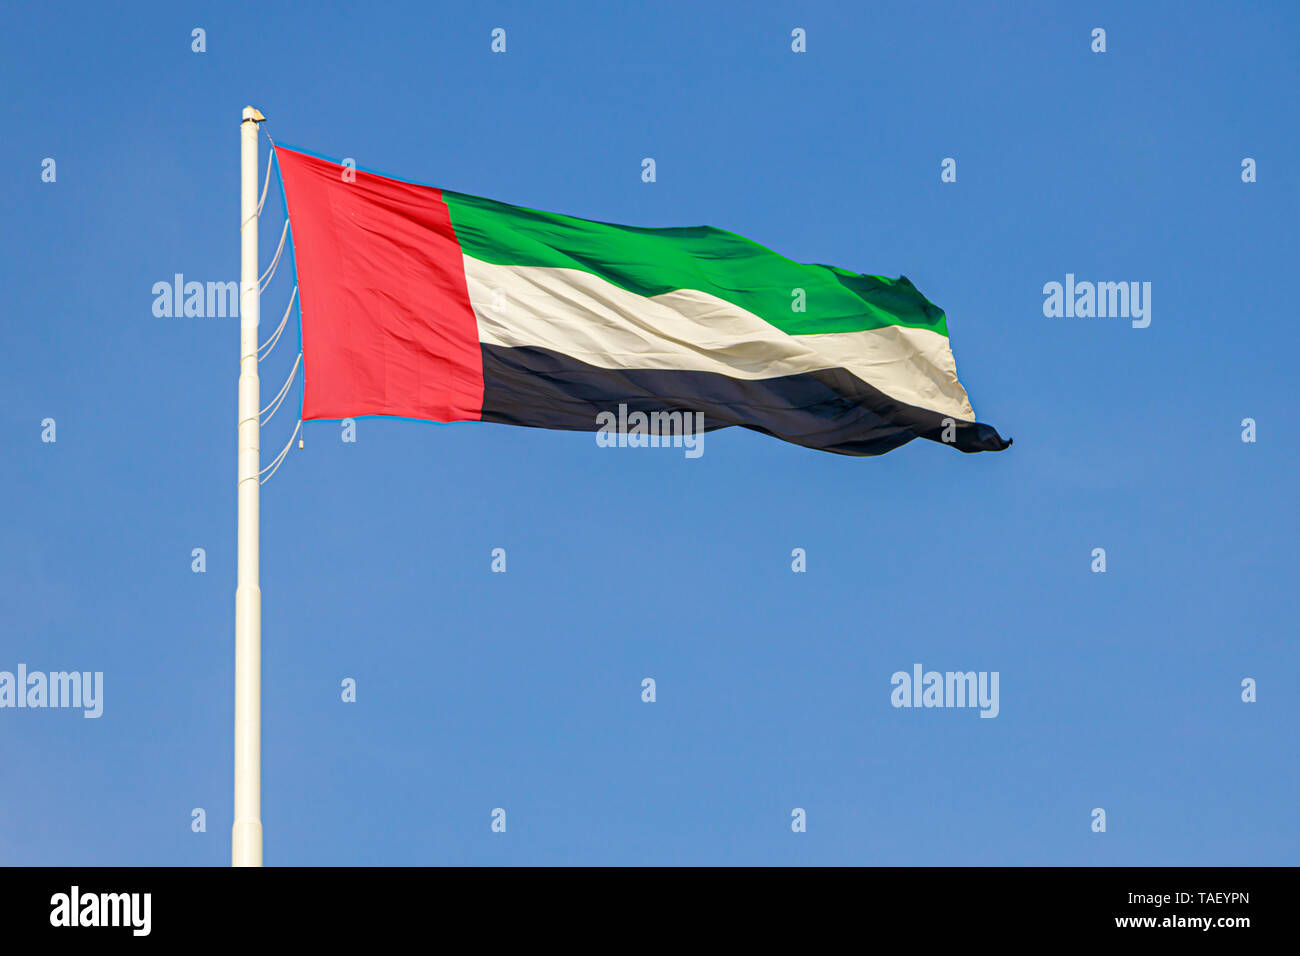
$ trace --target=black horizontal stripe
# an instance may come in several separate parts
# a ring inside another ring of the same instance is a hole
[[[617,413],[620,403],[630,412],[703,412],[705,431],[738,425],[807,447],[852,456],[880,455],[919,437],[942,442],[947,416],[896,401],[841,368],[754,380],[701,371],[605,369],[586,364],[560,352],[541,348],[482,345],[484,391],[482,421],[564,430],[597,431],[599,412]],[[948,444],[964,452],[999,451],[1011,445],[990,426],[980,423],[955,421]]]

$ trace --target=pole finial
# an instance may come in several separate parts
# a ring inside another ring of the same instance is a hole
[[[246,106],[243,110],[243,121],[253,121],[259,123],[265,121],[265,116],[258,110],[251,106]]]

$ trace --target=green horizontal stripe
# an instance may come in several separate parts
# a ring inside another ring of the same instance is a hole
[[[446,190],[442,191],[463,253],[496,265],[541,266],[576,269],[591,273],[628,291],[648,297],[684,288],[708,293],[737,305],[791,335],[855,332],[897,325],[926,329],[948,336],[944,312],[924,297],[906,277],[892,278],[860,274],[831,266],[797,263],[745,237],[713,227],[651,228],[614,225],[520,207]],[[794,311],[794,289],[803,289],[805,312]]]

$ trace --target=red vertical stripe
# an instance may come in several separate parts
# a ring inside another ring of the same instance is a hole
[[[329,161],[277,146],[291,226],[301,305],[305,382],[304,419],[335,419],[372,414],[441,421],[480,420],[483,394],[483,370],[476,320],[468,295],[461,252],[440,190],[349,169]]]

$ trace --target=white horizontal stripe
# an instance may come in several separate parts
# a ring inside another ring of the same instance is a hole
[[[679,290],[651,297],[634,294],[585,271],[563,268],[490,264],[466,255],[464,261],[470,300],[477,317],[480,343],[499,346],[548,348],[600,368],[710,371],[735,378],[760,379],[842,367],[896,400],[973,422],[974,412],[956,374],[955,362],[946,337],[932,331],[898,326],[856,332],[792,336],[730,302],[696,290]]]

